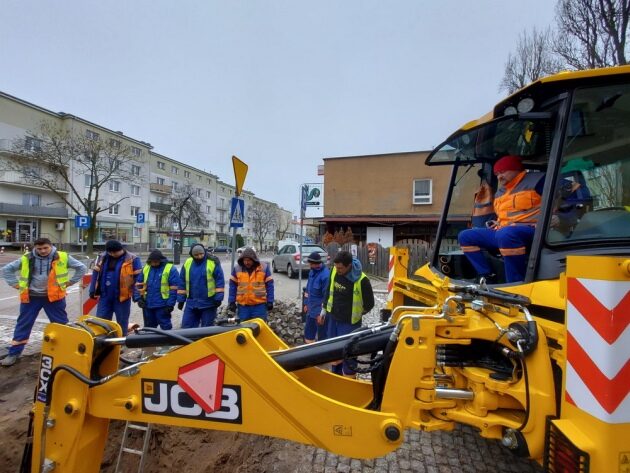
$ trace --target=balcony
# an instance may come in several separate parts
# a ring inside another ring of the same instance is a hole
[[[149,205],[149,210],[157,212],[169,212],[171,209],[171,205],[169,204],[160,203],[156,202],[150,202]]]
[[[168,185],[154,183],[150,183],[150,191],[153,192],[167,194],[171,195],[172,191],[172,187]]]
[[[44,218],[48,217],[53,218],[59,218],[68,219],[68,211],[66,207],[33,206],[23,205],[18,204],[0,203],[0,214],[9,215],[39,217]]]
[[[17,171],[0,171],[0,184],[17,186],[18,187],[24,187],[42,189],[48,189],[38,184],[37,180],[25,176],[21,173]],[[51,174],[49,175],[44,174],[43,178],[56,185],[56,189],[60,192],[64,193],[68,192],[66,183],[57,178]]]

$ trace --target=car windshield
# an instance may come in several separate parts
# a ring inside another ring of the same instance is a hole
[[[318,246],[308,245],[303,245],[302,248],[302,253],[322,252],[325,252],[325,250]]]

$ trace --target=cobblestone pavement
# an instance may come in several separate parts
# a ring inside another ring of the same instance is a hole
[[[408,472],[433,473],[506,472],[511,473],[542,472],[541,468],[534,462],[514,457],[511,453],[497,442],[483,439],[469,426],[458,426],[453,432],[423,432],[412,430],[406,431],[405,440],[399,449],[383,457],[370,460],[360,460],[336,455],[321,449],[309,446],[300,446],[301,457],[304,461],[298,471],[307,472],[332,473],[336,472],[357,473],[404,473]],[[386,281],[372,279],[372,284],[375,290],[376,307],[365,317],[364,323],[371,324],[379,322],[379,312],[385,303]],[[42,313],[35,326],[24,354],[32,355],[40,353],[43,330],[48,321]],[[1,316],[0,321],[0,340],[6,341],[11,339],[16,317]],[[277,275],[279,286],[283,286],[281,293],[289,300],[295,300],[295,290],[292,283],[283,279],[284,275]],[[133,303],[131,317],[132,322],[142,323],[142,314],[140,309]],[[182,311],[174,310],[173,315],[173,327],[180,327]],[[79,310],[78,301],[74,310],[69,306],[69,315],[71,320],[75,320]],[[281,459],[283,451],[279,451],[277,458]],[[279,442],[280,449],[284,442]]]

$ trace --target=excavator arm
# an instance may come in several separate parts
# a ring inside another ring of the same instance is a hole
[[[317,446],[341,455],[358,458],[380,457],[401,445],[405,429],[451,430],[458,421],[476,426],[484,437],[511,439],[519,453],[541,459],[546,417],[555,414],[556,406],[545,332],[529,333],[537,327],[512,295],[501,296],[498,291],[485,294],[473,286],[453,295],[453,290],[437,291],[447,296],[435,307],[397,306],[386,323],[344,336],[290,349],[262,320],[216,327],[167,331],[148,329],[123,337],[116,323],[87,316],[70,325],[49,324],[43,342],[40,375],[34,408],[32,444],[25,456],[31,459],[30,471],[99,472],[110,419],[269,435]],[[338,376],[318,367],[333,360],[358,358],[366,363],[372,382]],[[119,369],[121,347],[171,346],[165,355],[154,354]],[[504,308],[495,306],[503,299]]]

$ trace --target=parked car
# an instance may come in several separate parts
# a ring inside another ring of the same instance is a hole
[[[289,278],[297,277],[299,271],[307,271],[311,268],[305,260],[313,252],[317,252],[321,255],[323,263],[328,264],[330,258],[324,249],[316,245],[303,245],[301,255],[299,244],[293,243],[289,243],[280,248],[278,252],[272,259],[272,268],[273,272],[286,272]]]
[[[240,256],[245,249],[249,248],[253,249],[257,254],[258,252],[255,247],[246,245],[246,246],[241,247],[236,250],[238,256]]]
[[[231,254],[232,250],[231,247],[230,247],[226,245],[221,245],[217,246],[212,249],[212,253],[222,253]]]

